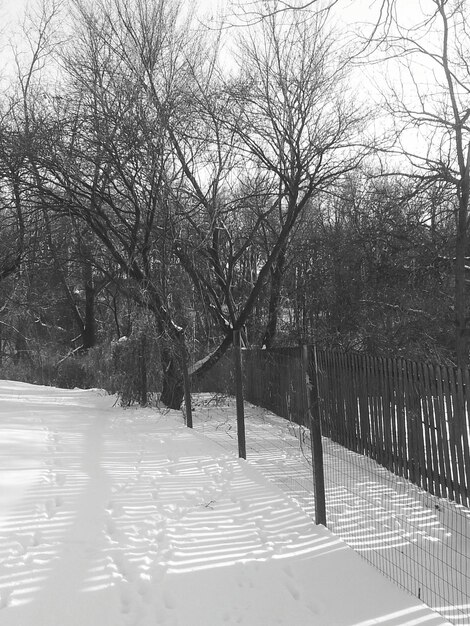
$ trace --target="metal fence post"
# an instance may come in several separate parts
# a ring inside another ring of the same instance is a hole
[[[308,349],[307,345],[301,345],[301,358],[304,392],[310,430],[313,475],[315,503],[315,523],[326,526],[326,509],[324,477],[323,456],[320,415],[318,397],[317,361],[316,346],[313,347],[314,355],[314,365],[315,371],[312,377],[309,376],[309,366]]]
[[[237,417],[237,432],[239,455],[240,458],[246,459],[246,448],[245,425],[244,408],[243,385],[242,365],[241,354],[241,344],[240,331],[236,329],[233,333],[234,356],[235,364],[236,403]]]

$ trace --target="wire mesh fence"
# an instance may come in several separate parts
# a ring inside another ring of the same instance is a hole
[[[398,584],[424,601],[455,624],[470,624],[470,511],[461,505],[437,497],[421,489],[406,479],[397,476],[379,465],[372,459],[351,451],[325,438],[324,443],[327,513],[328,527],[342,538],[372,564]]]
[[[411,481],[412,475],[392,471],[370,456],[366,447],[354,449],[350,430],[344,446],[330,435],[340,428],[326,421],[338,419],[338,406],[343,412],[351,411],[338,388],[338,367],[334,376],[328,377],[320,354],[319,367],[324,367],[318,383],[322,424],[330,437],[323,437],[323,465],[325,480],[327,526],[393,581],[425,602],[455,624],[470,624],[470,511],[464,504],[433,494]],[[247,458],[269,478],[288,493],[313,517],[315,509],[310,431],[307,427],[309,418],[301,366],[301,354],[298,348],[284,350],[244,350],[243,359],[245,399],[255,405],[246,410],[246,442]],[[197,408],[194,427],[236,453],[236,419],[233,406],[234,384],[230,354],[221,365],[214,378],[217,394],[206,397],[205,404]],[[329,403],[325,401],[327,391],[335,400],[337,409],[326,414]],[[360,379],[362,394],[366,385],[368,379]],[[210,380],[205,380],[205,388],[210,391]],[[376,442],[380,441],[380,431],[376,429]],[[382,412],[382,420],[388,416]]]

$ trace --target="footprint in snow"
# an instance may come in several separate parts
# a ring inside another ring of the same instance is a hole
[[[149,575],[142,573],[139,578],[139,581],[137,587],[139,593],[142,598],[145,602],[150,602],[152,597],[152,588],[151,579]]]
[[[123,507],[120,503],[116,503],[116,502],[112,500],[110,501],[109,501],[106,507],[106,511],[114,517],[119,517],[123,515],[124,511]]]
[[[128,582],[123,580],[118,583],[118,587],[121,603],[121,612],[124,614],[129,614],[132,603],[133,597],[133,593],[132,586]]]
[[[29,545],[32,547],[38,547],[43,542],[43,538],[41,530],[37,529],[33,534],[29,536]]]
[[[38,547],[43,541],[42,532],[38,529],[32,533],[22,537],[19,541],[23,548],[23,554],[27,552],[29,549]]]
[[[0,609],[2,609],[8,607],[10,603],[12,593],[12,589],[4,589],[0,590]]]
[[[57,486],[61,487],[65,485],[66,480],[66,476],[64,473],[58,472],[55,475],[55,482]]]
[[[176,607],[175,600],[173,593],[169,591],[171,590],[165,589],[163,593],[163,598],[165,607],[169,610],[173,610]]]
[[[290,565],[286,565],[283,567],[283,571],[288,577],[293,578],[293,574],[292,569]]]
[[[57,506],[56,501],[57,499],[52,500],[52,499],[46,501],[44,508],[45,508],[45,512],[48,518],[50,519],[54,517],[57,511]]]
[[[289,592],[294,600],[297,601],[300,599],[301,593],[300,595],[300,591],[298,588],[295,584],[293,580],[287,580],[286,583],[286,587]]]
[[[319,615],[322,611],[321,612],[321,607],[315,603],[311,601],[308,601],[307,603],[307,607],[310,611],[312,613],[315,615]]]
[[[106,513],[108,513],[105,522],[105,532],[108,537],[112,540],[113,537],[116,533],[116,525],[109,512]]]

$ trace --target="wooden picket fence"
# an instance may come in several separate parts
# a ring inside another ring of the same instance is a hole
[[[383,466],[437,496],[447,498],[468,507],[470,503],[470,370],[411,361],[400,358],[378,358],[359,353],[345,353],[315,349],[309,346],[310,376],[316,396],[312,405],[319,407],[323,435],[355,452],[369,456]],[[243,387],[246,400],[302,425],[309,426],[309,415],[305,400],[305,378],[302,374],[300,347],[270,349],[243,349]],[[235,394],[232,354],[228,354],[203,385],[204,390]],[[317,356],[317,369],[315,374],[315,351]]]
[[[305,401],[305,392],[303,388],[305,381],[302,375],[300,352],[298,347],[294,347],[267,349],[255,348],[242,350],[243,362],[243,383],[245,399],[253,404],[269,409],[275,414],[303,425],[309,427],[309,418]]]
[[[386,468],[420,486],[436,496],[447,498],[470,507],[470,453],[469,449],[470,431],[470,375],[468,370],[426,363],[420,363],[399,358],[376,358],[361,354],[317,350],[317,372],[318,392],[323,434],[351,450],[369,456]]]

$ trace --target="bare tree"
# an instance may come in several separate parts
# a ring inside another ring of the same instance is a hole
[[[163,344],[163,402],[177,409],[180,405],[182,393],[178,362],[180,358],[183,330],[175,321],[167,295],[168,274],[164,268],[166,248],[165,214],[169,187],[174,177],[173,155],[167,148],[167,130],[162,121],[165,107],[171,108],[172,91],[164,92],[171,79],[174,48],[170,44],[178,13],[165,2],[155,3],[138,2],[130,7],[117,0],[110,4],[87,5],[76,3],[75,31],[62,56],[65,72],[62,86],[66,94],[49,94],[47,105],[49,116],[49,132],[38,149],[31,153],[31,168],[40,200],[47,211],[70,214],[86,223],[89,230],[105,247],[126,280],[126,290],[131,293],[135,301],[153,313]],[[150,101],[132,33],[126,32],[126,25],[149,27],[142,36],[156,37],[149,52],[158,70],[160,109],[156,110]],[[85,279],[90,297],[85,312],[92,313],[93,291],[89,242],[81,248],[88,274]],[[89,343],[94,337],[85,337]]]
[[[133,20],[128,11],[118,5],[121,31],[132,43],[133,54],[126,53],[125,65],[140,76],[150,102],[163,125],[174,155],[174,184],[169,186],[175,252],[219,329],[221,342],[192,371],[197,374],[211,367],[232,342],[232,333],[246,325],[271,275],[274,279],[274,308],[278,299],[279,288],[275,284],[290,237],[300,216],[311,198],[323,191],[343,174],[355,168],[367,152],[359,137],[366,115],[348,92],[346,85],[346,59],[333,49],[333,38],[328,35],[327,14],[323,12],[307,18],[295,13],[287,23],[271,13],[242,41],[236,78],[228,80],[216,71],[217,63],[208,56],[203,60],[200,40],[185,50],[177,39],[173,44],[172,62],[162,90],[162,77],[150,52],[156,45],[142,3],[137,3],[139,21]],[[250,288],[241,293],[236,289],[236,277],[243,259],[262,229],[269,231],[269,244]],[[258,182],[249,191],[236,183],[247,174]],[[256,207],[255,213],[249,214],[249,205]],[[263,202],[252,202],[254,197],[262,198]],[[164,94],[172,96],[164,101]]]
[[[207,306],[219,323],[221,333],[219,345],[192,369],[194,374],[202,373],[211,367],[232,342],[232,333],[245,327],[271,279],[270,312],[265,337],[267,344],[273,338],[285,259],[297,224],[312,198],[326,190],[345,173],[357,167],[369,149],[361,142],[360,135],[367,114],[354,100],[346,86],[346,61],[333,47],[333,39],[327,35],[327,13],[307,17],[295,13],[287,22],[276,14],[266,15],[240,43],[237,69],[233,71],[234,77],[223,80],[223,87],[203,83],[198,95],[202,112],[197,119],[204,119],[211,140],[201,136],[198,150],[212,166],[210,178],[207,165],[199,177],[193,154],[183,151],[184,134],[175,127],[172,138],[185,175],[186,206],[190,197],[196,218],[190,222],[191,229],[176,251]],[[245,260],[260,239],[263,243],[251,282],[241,291],[237,279],[242,273]],[[244,176],[256,183],[248,186],[237,184]]]
[[[432,182],[438,179],[454,190],[455,204],[455,260],[454,269],[455,350],[458,366],[468,365],[470,336],[468,289],[467,283],[470,174],[470,75],[468,63],[470,49],[469,12],[466,3],[456,0],[431,0],[421,3],[419,11],[412,14],[413,19],[403,12],[399,3],[389,0],[386,13],[373,41],[375,50],[380,50],[387,60],[387,68],[393,71],[386,96],[386,110],[392,115],[399,133],[395,148],[391,151],[405,156],[417,177]]]
[[[42,120],[36,105],[38,98],[40,77],[53,46],[51,27],[59,9],[53,2],[49,5],[41,5],[34,16],[35,23],[25,17],[22,27],[22,47],[14,46],[10,50],[15,69],[0,100],[0,214],[1,224],[0,247],[0,282],[18,273],[29,251],[36,233],[35,225],[37,213],[34,191],[31,186],[31,177],[29,167],[29,158],[32,145],[37,141],[41,131]],[[25,341],[24,337],[18,332],[21,341]],[[1,311],[6,307],[2,302]]]
[[[77,2],[72,52],[65,56],[67,98],[54,97],[50,106],[51,132],[34,156],[35,181],[49,210],[67,210],[86,222],[131,282],[135,299],[152,311],[169,348],[163,355],[165,375],[162,401],[176,408],[182,399],[182,380],[178,362],[185,351],[184,332],[175,307],[178,286],[170,278],[177,275],[176,258],[217,331],[212,351],[193,367],[194,376],[209,369],[232,343],[233,332],[245,328],[271,277],[272,313],[277,307],[283,262],[297,223],[310,201],[359,164],[368,150],[359,137],[367,114],[356,103],[346,84],[346,64],[327,32],[327,12],[306,17],[296,12],[288,22],[270,14],[241,41],[238,63],[229,78],[217,69],[217,58],[211,54],[200,32],[188,30],[177,7],[166,0],[111,1],[89,5]],[[248,283],[241,290],[239,277],[259,236],[266,242]]]
[[[318,13],[306,19],[305,15],[294,14],[289,23],[271,15],[241,41],[241,60],[243,64],[240,81],[232,87],[232,92],[236,105],[232,129],[239,135],[248,163],[264,171],[271,180],[276,190],[278,202],[276,236],[247,305],[256,297],[272,269],[279,271],[295,227],[303,212],[313,198],[325,191],[344,174],[356,168],[368,151],[361,136],[367,113],[355,100],[347,85],[347,59],[334,46],[333,36],[328,31],[328,22],[326,13]],[[248,312],[241,312],[241,322],[245,321]]]

